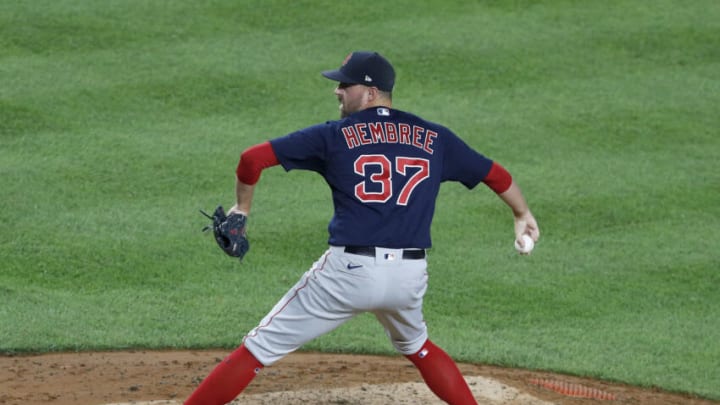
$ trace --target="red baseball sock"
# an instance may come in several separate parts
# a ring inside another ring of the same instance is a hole
[[[219,364],[215,368],[203,381],[185,402],[184,405],[223,405],[229,403],[243,391],[256,375],[264,367],[246,348],[242,345],[233,352]]]
[[[419,352],[406,356],[419,370],[425,382],[431,390],[434,393],[441,399],[451,405],[468,405],[477,403],[472,393],[463,376],[455,363],[449,355],[429,340],[427,340]]]

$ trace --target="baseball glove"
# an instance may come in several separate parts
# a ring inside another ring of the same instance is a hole
[[[232,213],[227,217],[222,206],[218,206],[215,210],[212,216],[200,210],[201,213],[212,220],[212,224],[203,228],[203,232],[212,229],[218,246],[228,255],[242,259],[249,249],[249,242],[246,236],[246,230],[247,216],[239,213]]]

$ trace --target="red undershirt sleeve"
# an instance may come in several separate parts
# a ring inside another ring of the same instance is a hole
[[[512,178],[509,172],[499,164],[497,162],[493,162],[493,163],[488,174],[483,181],[488,187],[492,189],[495,193],[500,194],[508,190],[512,183]]]
[[[236,177],[241,182],[250,185],[256,184],[260,177],[261,172],[266,168],[280,164],[269,141],[247,148],[242,154],[236,170]]]

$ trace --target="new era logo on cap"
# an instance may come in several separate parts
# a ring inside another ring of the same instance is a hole
[[[376,87],[384,91],[392,91],[395,80],[395,71],[391,64],[382,56],[378,52],[356,51],[347,56],[339,69],[321,72],[324,77],[343,83],[356,84],[361,84]]]

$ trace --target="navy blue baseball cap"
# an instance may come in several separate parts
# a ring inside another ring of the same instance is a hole
[[[355,51],[347,56],[339,69],[333,70],[323,71],[322,75],[327,78],[333,80],[343,83],[356,84],[361,84],[376,87],[384,91],[391,92],[394,86],[395,78],[395,72],[393,67],[388,60],[376,52],[362,51]]]

